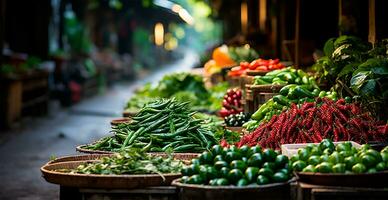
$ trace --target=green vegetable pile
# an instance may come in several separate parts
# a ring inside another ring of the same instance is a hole
[[[189,184],[199,184],[217,186],[235,185],[235,186],[258,185],[263,185],[271,183],[288,181],[291,177],[291,171],[288,166],[289,159],[284,155],[280,155],[272,149],[267,149],[263,150],[258,146],[251,147],[245,146],[238,148],[235,146],[231,146],[228,148],[224,148],[219,145],[214,145],[210,151],[206,151],[199,155],[198,158],[192,159],[191,165],[183,167],[181,171],[182,175],[181,182]]]
[[[155,85],[147,84],[142,88],[136,92],[134,96],[128,101],[126,106],[126,110],[133,112],[137,112],[144,104],[154,100],[158,98],[174,98],[180,101],[185,101],[190,102],[190,106],[195,110],[217,111],[222,108],[222,103],[218,100],[222,98],[228,88],[227,83],[222,83],[214,86],[208,89],[206,88],[201,76],[188,73],[173,73],[165,76]]]
[[[264,77],[286,77],[284,83],[280,84],[288,84],[279,91],[279,95],[275,96],[260,106],[258,110],[251,115],[251,120],[244,124],[243,126],[246,130],[251,131],[255,130],[262,122],[267,122],[271,119],[273,115],[279,115],[283,111],[288,109],[292,103],[298,104],[302,104],[305,102],[314,102],[316,97],[320,97],[321,98],[325,97],[333,100],[337,100],[337,93],[334,91],[321,91],[317,85],[314,78],[308,76],[304,71],[290,68],[286,68],[285,70],[276,70],[268,73],[264,76],[255,80],[259,80],[264,84],[270,84],[272,83],[263,83]],[[281,83],[277,81],[273,83]]]
[[[374,173],[379,171],[388,170],[388,147],[385,147],[381,152],[371,149],[369,145],[362,145],[360,149],[357,149],[349,142],[338,143],[336,147],[331,140],[324,139],[319,145],[310,144],[304,148],[299,149],[297,154],[291,157],[291,161],[293,170],[299,172],[308,172],[331,173]]]
[[[163,178],[162,174],[171,173],[179,173],[183,165],[182,161],[176,160],[170,155],[166,158],[158,156],[152,156],[145,153],[136,149],[131,149],[131,150],[118,153],[113,156],[109,157],[103,157],[95,162],[91,162],[84,164],[80,165],[69,173],[90,174],[96,174],[109,175],[113,174],[117,175],[124,174],[160,174]]]
[[[93,144],[86,146],[86,149],[112,151],[118,151],[133,147],[141,148],[145,151],[158,152],[163,152],[170,148],[175,152],[200,152],[214,144],[218,143],[213,134],[208,127],[204,126],[202,119],[196,119],[192,116],[196,113],[192,112],[188,105],[188,102],[179,102],[174,99],[159,99],[145,105],[132,119],[132,121],[112,127],[113,136],[106,137]]]
[[[276,84],[281,85],[292,84],[305,85],[309,85],[314,88],[318,88],[317,84],[314,77],[311,77],[301,69],[296,70],[291,67],[287,67],[287,68],[276,70],[269,72],[264,76],[255,76],[254,81],[254,85],[261,85]]]

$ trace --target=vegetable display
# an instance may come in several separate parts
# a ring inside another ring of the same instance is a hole
[[[97,162],[91,162],[84,164],[80,165],[75,169],[70,171],[70,173],[91,174],[114,175],[127,174],[159,174],[163,176],[162,174],[171,173],[179,173],[183,166],[182,161],[176,160],[170,155],[166,158],[158,156],[153,156],[149,155],[138,149],[130,149],[130,150],[121,152],[114,155],[110,157],[104,157],[100,158]]]
[[[118,151],[133,147],[141,148],[146,151],[157,152],[162,152],[170,148],[175,152],[200,152],[207,148],[210,148],[212,144],[218,143],[209,129],[203,126],[203,119],[194,119],[193,115],[196,114],[189,109],[188,102],[179,102],[174,99],[161,99],[146,104],[132,119],[132,121],[112,127],[114,136],[105,137],[93,144],[86,146],[86,148],[94,150]]]
[[[240,65],[232,68],[228,73],[229,76],[240,76],[244,74],[247,70],[264,71],[269,71],[281,69],[285,68],[285,66],[281,63],[280,63],[279,59],[273,59],[275,60],[269,59],[270,60],[260,59],[256,59],[249,63],[250,62],[240,62]]]
[[[255,76],[254,80],[254,84],[256,85],[260,85],[277,84],[282,85],[291,84],[304,85],[308,86],[312,88],[318,88],[317,84],[314,77],[308,75],[307,73],[300,69],[297,70],[291,67],[287,67],[287,68],[276,70],[266,73],[266,75],[262,76]]]
[[[169,74],[165,76],[155,85],[150,84],[146,84],[143,88],[139,89],[132,98],[128,101],[126,106],[126,110],[136,112],[145,104],[158,98],[175,98],[180,101],[186,101],[190,102],[190,106],[195,110],[199,110],[216,111],[221,109],[221,103],[219,103],[219,100],[226,91],[228,86],[225,82],[207,89],[201,76],[182,72],[184,73],[177,73]]]
[[[336,101],[326,98],[317,98],[315,102],[306,102],[300,105],[292,104],[290,109],[282,112],[280,115],[275,115],[270,119],[268,123],[262,123],[256,130],[249,134],[243,136],[237,146],[249,145],[250,146],[259,145],[263,147],[278,149],[281,144],[303,143],[314,142],[319,142],[324,138],[328,138],[334,141],[354,141],[360,143],[367,143],[371,141],[386,141],[388,134],[388,125],[371,117],[370,113],[363,111],[358,103],[346,103],[344,99]]]
[[[226,126],[233,127],[239,127],[241,126],[250,119],[250,115],[246,113],[241,112],[237,114],[234,114],[230,115],[224,118]]]
[[[246,146],[239,148],[232,146],[228,148],[222,148],[219,144],[212,147],[210,151],[205,151],[196,158],[192,160],[191,165],[183,167],[181,171],[182,175],[181,182],[189,184],[198,184],[216,186],[223,186],[232,185],[240,187],[248,185],[262,185],[279,182],[287,182],[291,177],[291,171],[288,164],[288,157],[279,154],[275,151],[271,149],[262,150],[259,146],[250,147]]]
[[[219,112],[220,116],[222,117],[226,117],[232,114],[236,114],[242,112],[243,110],[241,101],[242,97],[242,93],[240,89],[235,89],[228,89],[226,93],[222,102],[222,108]]]
[[[324,139],[322,142],[316,145],[312,144],[298,150],[298,153],[291,157],[291,164],[294,171],[299,172],[340,173],[374,173],[380,171],[388,170],[388,149],[387,147],[380,152],[370,148],[370,145],[362,145],[360,149],[356,149],[350,142],[346,142],[340,143],[335,146],[330,140]]]

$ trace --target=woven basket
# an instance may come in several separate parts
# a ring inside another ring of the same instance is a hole
[[[62,186],[84,188],[94,188],[117,189],[142,188],[152,186],[170,185],[173,180],[179,178],[182,174],[164,174],[165,180],[159,175],[155,174],[122,175],[105,175],[83,174],[72,174],[61,172],[53,171],[60,169],[73,169],[80,165],[90,161],[73,161],[69,162],[63,162],[57,163],[47,164],[41,167],[41,171],[43,176],[46,181],[51,183],[58,184]]]

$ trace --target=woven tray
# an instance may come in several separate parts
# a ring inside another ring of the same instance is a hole
[[[251,85],[249,86],[252,91],[255,92],[273,93],[277,93],[286,85],[274,85],[270,84],[272,85]]]
[[[44,179],[48,182],[61,185],[62,186],[84,188],[93,188],[116,189],[124,189],[146,187],[153,186],[170,185],[173,180],[180,177],[180,174],[164,174],[165,180],[159,175],[155,174],[124,175],[102,175],[80,174],[72,174],[60,172],[52,171],[58,169],[73,169],[80,165],[91,161],[73,161],[69,162],[63,162],[57,163],[47,164],[40,168]]]

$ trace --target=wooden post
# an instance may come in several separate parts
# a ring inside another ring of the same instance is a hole
[[[340,26],[342,22],[342,0],[339,0],[338,3],[338,22],[339,28],[338,26],[339,30],[339,36],[343,35],[342,34],[342,30],[341,32]]]
[[[300,1],[302,0],[296,0],[296,11],[295,28],[295,56],[294,60],[295,64],[294,64],[296,68],[299,68],[300,46]]]
[[[376,40],[376,27],[375,20],[376,22],[375,13],[375,0],[369,0],[369,28],[368,41],[373,44],[375,44]]]

